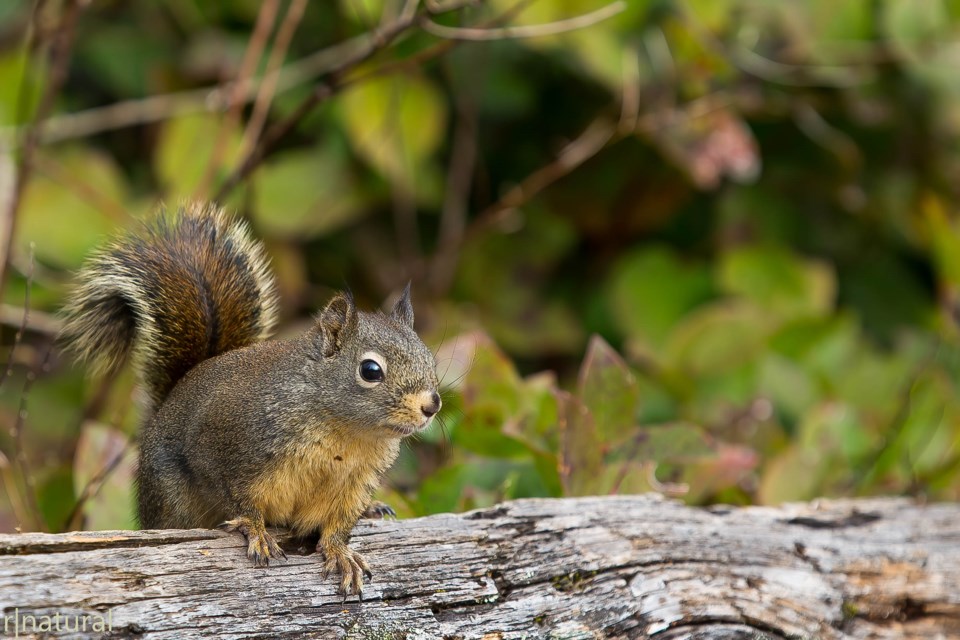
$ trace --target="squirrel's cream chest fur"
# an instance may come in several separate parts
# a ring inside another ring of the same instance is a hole
[[[300,534],[307,534],[323,527],[348,522],[352,525],[362,513],[379,483],[380,477],[393,463],[399,452],[399,439],[359,438],[348,430],[333,428],[322,428],[324,435],[314,441],[294,445],[252,486],[251,497],[263,513],[266,522],[290,527]]]

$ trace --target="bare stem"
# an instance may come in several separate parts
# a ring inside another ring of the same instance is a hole
[[[624,11],[627,6],[625,0],[617,0],[616,2],[589,13],[554,22],[536,25],[512,26],[493,28],[448,27],[429,20],[423,22],[423,29],[435,36],[447,39],[474,41],[484,41],[541,37],[560,34],[582,29],[606,20]]]
[[[53,351],[53,343],[49,343],[38,368],[27,372],[26,379],[21,392],[19,404],[13,431],[14,453],[14,462],[23,481],[27,500],[26,501],[33,519],[34,528],[42,531],[47,529],[38,503],[36,486],[24,445],[23,438],[24,428],[27,415],[27,404],[30,392],[38,377],[48,371]]]
[[[0,299],[4,289],[6,271],[12,249],[18,213],[24,192],[32,170],[33,158],[39,142],[43,123],[52,109],[56,98],[66,78],[76,26],[82,6],[87,3],[76,0],[67,0],[60,21],[51,38],[50,69],[49,78],[31,123],[27,128],[12,191],[0,218]],[[34,24],[43,2],[39,1],[35,7]],[[39,43],[32,43],[31,49],[37,48]],[[29,61],[23,72],[28,73]]]
[[[356,67],[390,45],[400,36],[417,25],[418,21],[416,13],[403,12],[397,19],[384,25],[365,35],[364,43],[338,62],[336,66],[329,71],[329,76],[317,84],[313,91],[285,118],[268,129],[257,145],[246,154],[238,165],[222,184],[214,196],[215,200],[221,201],[258,166],[277,142],[284,137],[305,117],[315,108],[340,91],[350,83],[345,77],[346,72]]]
[[[264,127],[271,103],[276,93],[277,83],[280,76],[277,72],[281,66],[292,38],[302,18],[307,2],[306,0],[292,0],[282,21],[272,47],[268,60],[266,72],[255,101],[252,114],[244,133],[244,139],[242,147],[242,157],[248,156],[256,144]]]
[[[229,110],[220,125],[207,168],[196,189],[196,197],[200,197],[206,193],[210,184],[222,163],[230,132],[239,126],[243,102],[240,97],[250,83],[276,20],[279,9],[279,0],[264,0],[260,7],[256,22],[239,69],[237,79],[233,86]]]
[[[119,452],[92,477],[88,481],[82,490],[71,511],[65,520],[62,528],[66,531],[74,530],[81,526],[81,518],[85,505],[99,494],[106,481],[122,462],[131,447],[131,442],[128,440]]]

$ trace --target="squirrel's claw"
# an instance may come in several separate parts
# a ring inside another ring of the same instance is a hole
[[[365,575],[368,580],[372,579],[372,573],[364,557],[345,546],[328,545],[319,549],[325,559],[322,576],[325,580],[332,574],[337,573],[341,575],[340,585],[337,592],[345,597],[356,594],[362,602],[363,579]]]
[[[249,518],[242,517],[224,522],[219,527],[228,532],[238,532],[244,535],[248,543],[247,556],[259,567],[268,566],[271,558],[278,558],[287,559],[285,552],[279,546],[274,539],[265,529],[262,523],[257,523]]]
[[[368,506],[361,516],[361,518],[370,519],[396,518],[396,513],[391,506],[381,501],[373,501]]]

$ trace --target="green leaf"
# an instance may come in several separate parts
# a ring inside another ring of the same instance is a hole
[[[821,460],[839,462],[842,469],[848,470],[852,467],[851,462],[871,451],[877,440],[864,430],[856,409],[850,405],[838,402],[826,402],[809,411],[799,429],[797,442],[804,450],[816,454]]]
[[[24,52],[19,51],[0,56],[0,125],[11,125],[22,124],[31,120],[45,82],[45,71],[32,64],[28,66],[27,57]]]
[[[343,94],[339,113],[350,141],[359,154],[379,172],[394,182],[412,188],[424,179],[431,158],[443,140],[446,131],[447,109],[442,95],[431,83],[421,76],[396,74],[365,79]]]
[[[644,248],[628,255],[614,267],[608,290],[609,303],[614,318],[619,328],[630,338],[645,346],[645,351],[660,352],[660,346],[677,323],[686,313],[707,299],[712,293],[711,280],[708,270],[704,265],[683,261],[671,250],[665,247]]]
[[[691,15],[695,16],[699,24],[714,32],[724,32],[732,17],[740,6],[740,0],[686,0],[685,4]]]
[[[522,393],[522,382],[513,365],[487,336],[477,333],[458,339],[472,344],[471,366],[460,387],[464,415],[463,420],[451,434],[451,438],[454,443],[476,453],[498,457],[523,455],[524,447],[514,439],[505,436],[504,430],[521,419]]]
[[[831,312],[836,294],[836,283],[832,270],[825,263],[809,260],[800,260],[782,248],[774,247],[742,247],[729,251],[721,257],[718,274],[720,287],[730,293],[748,298],[761,307],[784,318],[812,315],[821,316]]]
[[[675,327],[665,347],[665,360],[673,367],[693,375],[721,374],[744,364],[755,361],[763,349],[772,325],[770,316],[755,306],[739,301],[725,301],[711,304],[688,315]]]
[[[844,371],[861,347],[863,336],[856,318],[849,314],[820,319],[811,318],[795,321],[784,325],[771,337],[770,346],[773,351],[799,363],[801,367],[809,373],[828,381],[844,375]]]
[[[797,363],[774,352],[768,352],[762,361],[759,375],[757,392],[771,400],[780,413],[785,415],[790,424],[798,420],[816,403],[821,399],[822,393],[816,377]]]
[[[22,255],[27,255],[30,243],[35,244],[35,255],[42,262],[64,268],[77,268],[88,253],[116,231],[118,226],[129,221],[108,217],[100,200],[105,199],[119,205],[124,201],[126,188],[122,174],[110,157],[89,147],[79,147],[57,153],[52,160],[58,165],[63,176],[69,176],[69,182],[62,183],[44,175],[36,175],[27,185],[21,205],[16,235],[18,248]]]
[[[831,57],[824,57],[817,52],[817,45],[830,45],[839,42],[864,41],[872,40],[873,36],[875,7],[871,7],[869,3],[857,2],[837,2],[833,0],[813,0],[805,7],[811,19],[811,33],[816,39],[809,51],[820,60],[829,61]],[[841,58],[834,61],[840,64]]]
[[[154,165],[167,199],[172,202],[195,197],[195,192],[206,174],[214,153],[223,123],[223,118],[212,114],[195,114],[177,118],[166,123],[160,134],[154,159]],[[242,144],[241,133],[237,128],[230,128],[224,135],[222,153],[218,170],[214,175],[214,179],[221,178],[238,162]]]
[[[442,468],[424,480],[419,491],[419,512],[423,514],[447,512],[490,506],[501,500],[522,497],[532,497],[549,495],[530,461],[514,462],[492,459],[482,459],[468,462],[456,463]]]
[[[772,457],[765,463],[757,495],[761,504],[776,505],[786,502],[811,499],[816,496],[824,459],[815,452],[809,451],[798,445],[793,444],[780,454]]]
[[[364,212],[362,195],[340,157],[326,149],[313,149],[301,151],[292,151],[277,155],[256,174],[255,203],[253,215],[257,228],[272,236],[295,239],[302,239],[329,233],[350,222],[357,220]]]
[[[588,409],[575,397],[563,395],[560,429],[561,442],[560,475],[565,496],[597,495],[609,489],[610,484],[604,479],[604,453],[594,425],[593,418]]]
[[[791,446],[770,461],[763,475],[759,492],[762,502],[772,504],[794,500],[809,500],[823,493],[832,494],[854,483],[853,475],[858,463],[874,451],[879,443],[878,437],[865,430],[856,408],[844,403],[824,402],[808,411],[798,429],[797,438]]]
[[[591,414],[596,446],[603,448],[626,437],[635,426],[638,403],[638,382],[624,361],[600,336],[594,335],[591,339],[579,374],[577,396],[581,405]]]
[[[632,458],[639,460],[650,460],[660,462],[677,462],[688,461],[714,453],[716,448],[705,429],[699,425],[683,422],[664,423],[638,428],[635,435],[635,443],[627,446]]]
[[[928,196],[923,202],[922,211],[927,224],[930,244],[939,273],[940,279],[951,286],[956,290],[960,291],[960,227],[950,221],[947,215],[945,203],[932,196]]]
[[[881,13],[882,28],[891,49],[898,57],[905,70],[940,90],[954,97],[958,95],[955,72],[952,67],[952,48],[947,46],[937,46],[937,43],[951,42],[955,37],[955,25],[951,24],[947,6],[951,3],[914,1],[884,2]]]
[[[882,14],[886,34],[890,37],[891,43],[905,52],[919,54],[928,49],[930,42],[941,42],[950,35],[950,21],[944,2],[907,1],[884,3]]]
[[[530,447],[531,451],[548,454],[555,460],[559,442],[559,431],[558,424],[561,418],[562,402],[555,376],[552,372],[546,372],[524,379],[521,397],[523,419],[511,424],[507,430],[507,434],[522,441]]]
[[[960,435],[959,420],[960,415],[954,386],[941,370],[933,369],[925,372],[918,378],[910,391],[909,402],[910,410],[891,448],[912,476],[924,474],[937,468],[955,455],[955,447]]]

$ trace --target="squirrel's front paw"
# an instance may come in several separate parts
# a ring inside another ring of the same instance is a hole
[[[323,579],[328,578],[331,573],[341,573],[341,579],[338,592],[345,597],[349,595],[356,595],[362,598],[363,579],[365,575],[369,581],[373,579],[369,566],[363,557],[342,543],[325,543],[321,540],[317,548],[324,558]]]
[[[226,531],[243,533],[248,543],[247,555],[258,567],[267,566],[271,558],[281,558],[286,559],[286,555],[273,538],[265,529],[264,525],[246,517],[241,517],[225,522],[220,526]]]
[[[396,518],[396,513],[391,506],[381,501],[372,501],[360,517],[364,519],[371,519]]]

